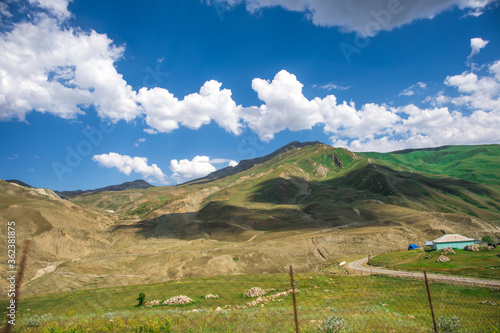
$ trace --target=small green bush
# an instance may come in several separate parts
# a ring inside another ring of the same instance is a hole
[[[487,235],[483,237],[482,240],[483,241],[489,243],[494,243],[494,242],[491,236],[489,235]]]
[[[322,321],[322,324],[318,327],[318,331],[320,332],[333,333],[341,332],[345,325],[343,318],[340,316],[331,316],[326,319],[326,320]]]
[[[139,297],[136,299],[139,303],[138,306],[142,306],[144,302],[145,298],[145,294],[143,293],[139,293]]]
[[[457,316],[449,317],[443,316],[438,319],[436,323],[438,331],[439,332],[450,332],[456,333],[461,331],[462,326],[460,320]]]

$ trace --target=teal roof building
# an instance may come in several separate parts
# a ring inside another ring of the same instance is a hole
[[[464,249],[465,246],[470,245],[474,245],[476,240],[457,234],[448,234],[450,235],[445,235],[433,241],[433,248],[436,250],[440,250],[447,247],[450,247],[454,249]]]

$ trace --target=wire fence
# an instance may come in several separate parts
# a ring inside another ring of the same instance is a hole
[[[399,277],[351,271],[348,267],[318,273],[298,273],[284,272],[280,274],[250,275],[228,275],[208,277],[196,277],[155,284],[75,291],[67,293],[20,298],[17,310],[18,319],[16,325],[9,328],[14,332],[437,332],[500,332],[500,291],[498,286],[472,283],[451,277],[436,279],[430,274],[428,284],[419,277]]]

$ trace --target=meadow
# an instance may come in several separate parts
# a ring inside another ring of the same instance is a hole
[[[186,279],[161,283],[61,293],[22,298],[18,312],[18,322],[13,332],[257,332],[295,332],[291,293],[253,306],[244,306],[257,298],[250,298],[243,295],[249,288],[258,287],[267,290],[267,295],[273,295],[290,289],[289,274],[267,274],[263,275],[222,276]],[[425,285],[422,281],[380,276],[347,276],[344,271],[338,269],[335,273],[295,274],[300,332],[334,332],[429,332],[433,325]],[[444,327],[451,318],[468,332],[497,332],[500,328],[500,319],[497,308],[500,303],[500,290],[433,283],[431,289],[438,324]],[[193,299],[193,303],[182,305],[137,306],[139,293],[144,293],[146,302],[153,300],[165,300],[176,295],[185,295]],[[208,293],[218,295],[219,299],[204,299]],[[3,310],[7,306],[7,300],[1,300],[0,305]]]
[[[500,252],[500,248],[490,251],[480,247],[480,252],[474,252],[455,249],[456,254],[450,253],[446,254],[451,261],[445,262],[436,262],[442,251],[430,251],[428,252],[419,250],[394,252],[378,255],[370,260],[369,264],[393,269],[413,271],[421,271],[425,270],[430,272],[477,278],[500,279],[500,258],[497,254]]]

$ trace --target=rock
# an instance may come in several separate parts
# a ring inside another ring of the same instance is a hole
[[[442,248],[442,253],[446,254],[449,253],[456,254],[456,253],[451,247],[447,247],[443,249]]]
[[[208,294],[205,296],[205,299],[219,299],[220,297],[218,295]]]
[[[464,250],[467,251],[479,251],[479,247],[476,245],[468,245],[464,247]]]
[[[496,303],[491,301],[484,301],[480,303],[482,304],[491,305],[495,306],[499,304]]]
[[[147,307],[158,306],[160,304],[161,300],[155,300],[151,301],[145,303],[143,304]]]
[[[223,310],[219,307],[218,307],[214,310],[217,312],[219,312]]]
[[[499,256],[500,258],[500,252],[496,254],[498,255],[496,256]]]
[[[445,255],[441,255],[437,261],[438,262],[447,262],[451,260],[450,258],[449,258]]]
[[[490,246],[486,246],[485,248],[487,251],[491,251],[494,250],[494,247]]]
[[[248,297],[255,297],[262,296],[266,294],[266,291],[258,287],[254,287],[250,289],[244,294],[244,295]]]
[[[178,296],[175,296],[163,302],[164,305],[180,305],[187,304],[194,301],[192,299],[186,296],[182,295]]]

